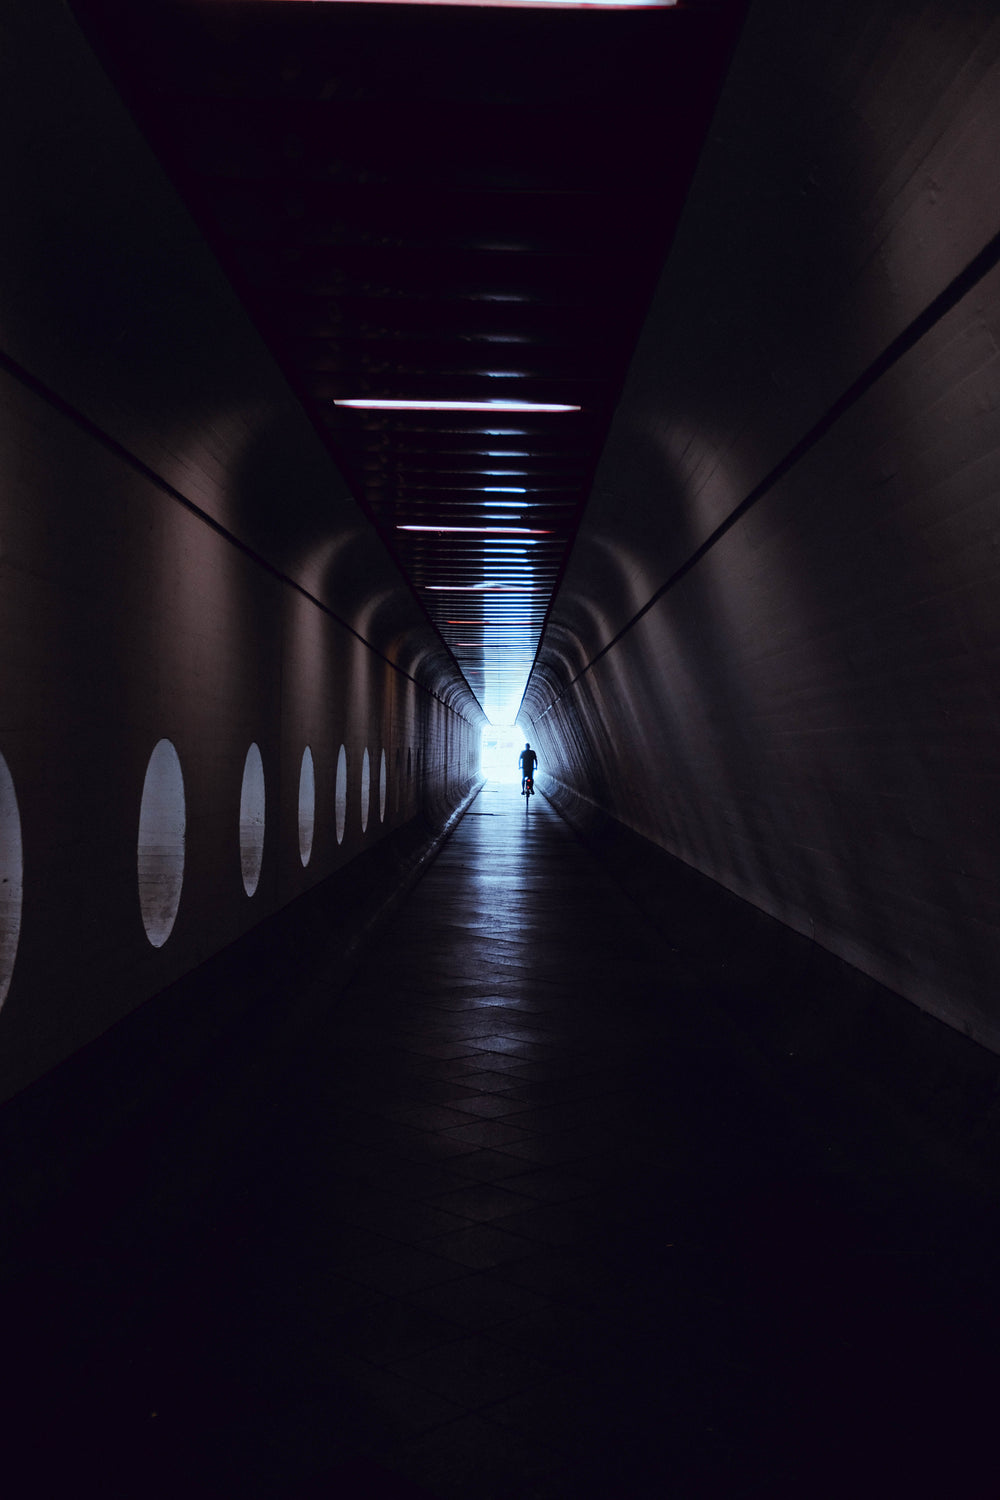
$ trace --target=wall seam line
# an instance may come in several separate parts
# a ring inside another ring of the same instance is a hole
[[[21,385],[75,425],[89,437],[125,463],[275,579],[295,591],[343,628],[394,671],[409,680],[452,713],[459,713],[447,701],[385,655],[346,620],[299,582],[278,568],[254,548],[205,511],[130,449],[0,348],[0,367]]]

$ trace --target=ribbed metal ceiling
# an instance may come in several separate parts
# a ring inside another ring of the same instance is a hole
[[[743,7],[740,0],[693,0],[676,8],[626,12],[314,3],[294,0],[76,0],[76,11],[332,452],[494,724],[513,720],[638,331],[685,195]],[[580,410],[369,410],[334,403],[367,398],[453,402],[557,403]]]

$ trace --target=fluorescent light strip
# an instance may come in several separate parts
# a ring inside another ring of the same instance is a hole
[[[396,529],[404,531],[418,532],[455,533],[483,535],[508,535],[523,536],[552,534],[548,530],[506,526],[460,526],[428,523],[430,524],[399,524]]]
[[[334,405],[356,409],[369,410],[480,411],[486,412],[499,411],[554,413],[581,411],[580,406],[554,403],[539,403],[500,398],[479,401],[457,400],[432,400],[373,398],[343,398],[332,401]]]
[[[566,10],[590,9],[615,10],[674,8],[680,0],[362,0],[362,3],[452,5],[475,6],[479,8],[552,8]],[[513,297],[493,294],[482,299],[499,301],[524,300]],[[348,3],[348,0],[315,0],[315,3]]]

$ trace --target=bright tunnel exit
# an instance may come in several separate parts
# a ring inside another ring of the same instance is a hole
[[[517,725],[499,726],[485,725],[482,732],[480,767],[482,775],[489,781],[520,785],[521,773],[517,761],[526,741],[526,736]]]

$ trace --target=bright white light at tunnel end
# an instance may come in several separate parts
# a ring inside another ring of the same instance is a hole
[[[507,702],[502,705],[491,705],[497,718],[488,720],[482,731],[480,755],[480,771],[489,781],[520,788],[521,774],[517,760],[527,738],[520,726],[508,722],[513,705]]]

